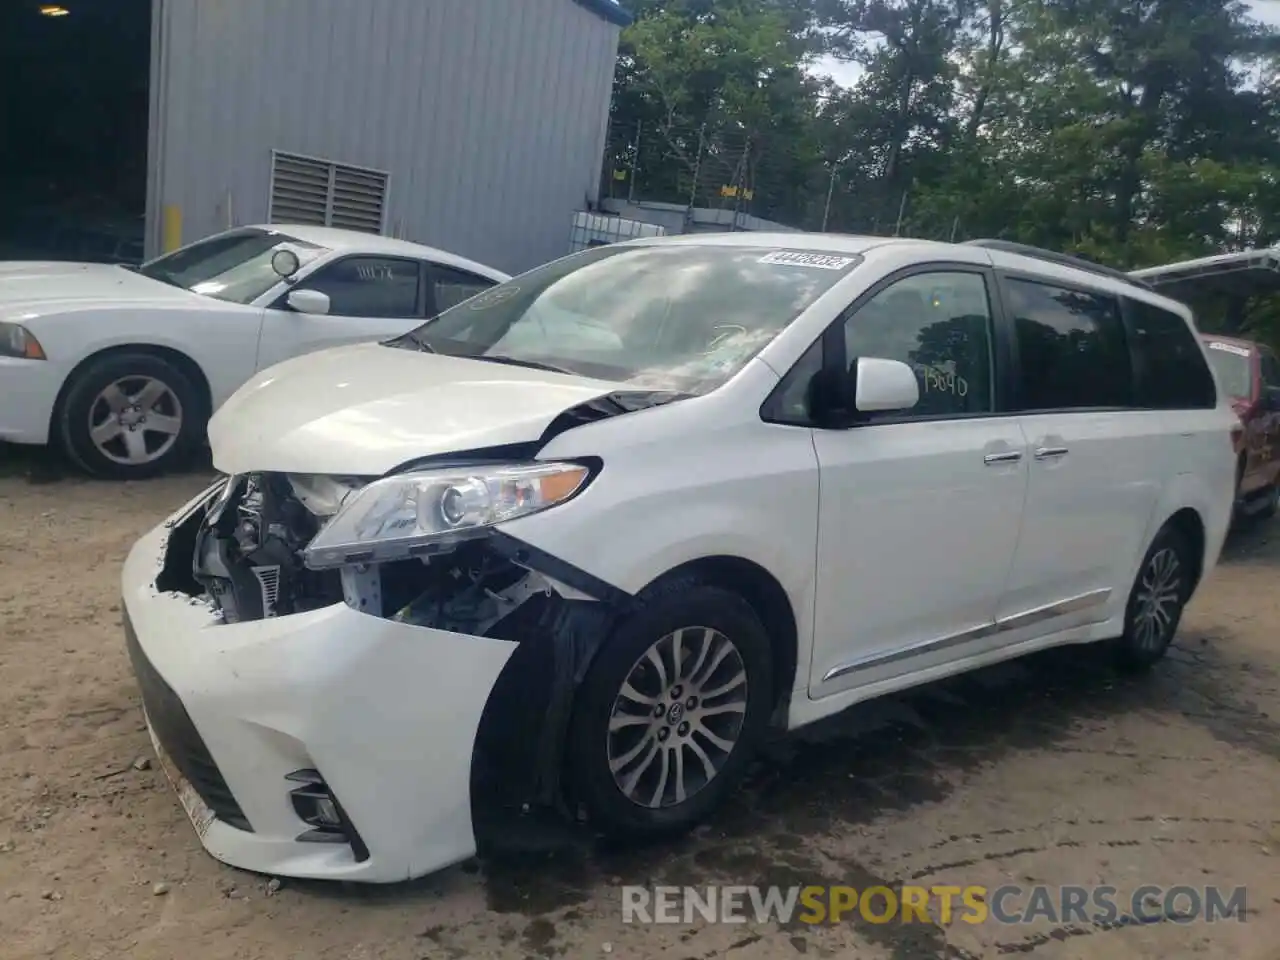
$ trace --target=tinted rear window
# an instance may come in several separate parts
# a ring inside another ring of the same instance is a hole
[[[1126,407],[1133,403],[1133,382],[1131,364],[1117,297],[1013,278],[1006,280],[1006,299],[1014,320],[1019,360],[1021,409],[1031,410],[1057,410]]]
[[[1128,299],[1127,303],[1140,376],[1136,400],[1139,406],[1163,409],[1185,409],[1212,408],[1216,402],[1216,389],[1202,350],[1191,329],[1180,315],[1143,301]]]

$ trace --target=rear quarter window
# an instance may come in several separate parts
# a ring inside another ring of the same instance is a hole
[[[1253,360],[1251,351],[1240,344],[1220,341],[1210,338],[1206,343],[1208,356],[1219,383],[1227,395],[1235,399],[1248,400],[1253,396]]]
[[[1190,327],[1180,315],[1145,301],[1130,299],[1125,301],[1138,374],[1135,401],[1137,406],[1158,409],[1211,409],[1216,403],[1216,388],[1202,349]]]

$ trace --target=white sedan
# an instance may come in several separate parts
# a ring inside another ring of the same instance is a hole
[[[202,441],[208,417],[253,374],[288,358],[327,347],[400,335],[426,318],[507,279],[507,274],[434,248],[367,233],[300,225],[240,227],[197,242],[132,269],[115,265],[38,262],[0,262],[0,377],[5,401],[0,407],[0,442],[59,445],[82,468],[97,475],[126,479],[159,473]]]

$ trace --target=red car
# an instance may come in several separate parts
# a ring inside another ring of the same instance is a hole
[[[1265,517],[1273,515],[1280,504],[1280,362],[1269,347],[1255,342],[1205,333],[1202,338],[1221,387],[1230,398],[1242,424],[1234,437],[1237,460],[1237,512],[1240,517]]]

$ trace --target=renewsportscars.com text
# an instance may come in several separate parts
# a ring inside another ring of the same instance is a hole
[[[889,887],[819,886],[766,887],[742,885],[698,886],[623,886],[621,890],[624,923],[691,924],[695,922],[832,924],[856,920],[869,923],[982,924],[989,920],[1009,926],[1044,922],[1106,925],[1163,922],[1185,923],[1246,920],[1246,887],[1142,885],[1125,894],[1112,885],[1079,886],[1005,885],[997,887],[948,885]]]

